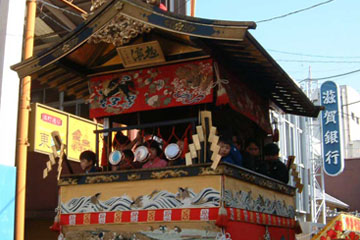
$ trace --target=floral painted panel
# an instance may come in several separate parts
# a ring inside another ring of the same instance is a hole
[[[133,71],[97,77],[90,79],[90,86],[91,93],[90,97],[90,118],[142,111],[164,108],[204,103],[211,102],[213,97],[213,67],[211,59],[208,59],[164,66],[153,68],[149,68]]]

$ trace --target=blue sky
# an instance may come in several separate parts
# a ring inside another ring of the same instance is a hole
[[[312,9],[289,16],[284,18],[257,24],[257,28],[250,31],[260,43],[284,69],[288,74],[296,80],[301,80],[308,77],[310,65],[312,78],[328,77],[360,69],[360,0],[336,0]],[[248,1],[238,0],[196,0],[196,17],[240,21],[257,21],[281,15],[318,4],[327,1],[325,0],[255,0]],[[329,79],[341,85],[349,85],[360,92],[360,72],[341,77]],[[302,55],[314,55],[326,57],[307,57]],[[276,51],[288,52],[293,54],[284,54]]]

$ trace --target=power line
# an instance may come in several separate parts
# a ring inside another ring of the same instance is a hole
[[[329,56],[319,55],[307,54],[291,52],[277,50],[271,49],[266,49],[269,51],[279,53],[290,55],[295,55],[299,56],[312,57],[326,58],[339,59],[355,59],[360,58],[360,56]]]
[[[360,69],[358,69],[356,70],[344,73],[331,76],[324,77],[318,78],[307,78],[299,81],[299,83],[300,83],[307,80],[315,80],[317,81],[322,80],[326,80],[328,79],[340,77],[352,74],[359,72],[360,72]]]
[[[276,61],[281,62],[291,62],[308,63],[360,63],[360,61],[329,61],[313,60],[303,60],[293,59],[295,60],[291,59],[276,59]]]
[[[57,6],[50,3],[46,1],[40,0],[37,1],[40,2],[43,4],[56,9],[60,11],[65,12],[72,15],[82,18],[82,16],[78,14],[63,8]]]
[[[282,18],[284,18],[291,15],[295,14],[312,9],[322,5],[327,4],[336,0],[327,0],[329,1],[322,2],[318,4],[313,5],[309,7],[298,10],[282,15],[274,17],[271,18],[258,21],[255,22],[257,23],[261,23],[270,21]]]
[[[65,30],[69,32],[72,30],[68,28],[51,17],[44,12],[42,10],[38,5],[37,7],[40,11],[41,14],[45,17],[52,21],[59,26]]]

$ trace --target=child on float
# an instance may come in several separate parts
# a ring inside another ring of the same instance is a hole
[[[150,140],[143,145],[147,147],[148,147],[150,156],[149,157],[148,161],[142,166],[143,169],[158,168],[166,167],[168,164],[168,162],[160,157],[162,153],[162,151],[158,142],[154,140]]]
[[[239,166],[242,166],[242,157],[240,152],[233,144],[231,140],[225,137],[220,137],[218,144],[220,147],[219,154],[221,157],[221,161],[224,162],[225,162]]]
[[[267,164],[261,159],[260,152],[260,146],[256,139],[252,138],[248,138],[250,139],[247,139],[244,146],[243,161],[243,167],[262,174],[267,175]]]
[[[126,149],[122,151],[122,153],[124,156],[122,160],[116,165],[112,165],[111,168],[112,171],[126,170],[135,169],[141,168],[141,163],[137,162],[134,162],[134,154],[130,149]]]
[[[97,169],[95,165],[96,161],[96,154],[92,151],[88,150],[82,152],[79,157],[80,161],[80,166],[84,173],[88,173],[97,172],[98,169]]]
[[[181,153],[179,157],[173,160],[169,160],[168,165],[170,166],[174,166],[185,165],[185,160],[182,156],[184,155],[184,140],[180,139],[179,138],[176,142],[177,146],[178,144],[179,150]]]
[[[288,183],[289,179],[289,171],[285,164],[280,160],[279,153],[280,150],[278,146],[274,143],[269,143],[264,146],[264,152],[263,150],[264,155],[264,159],[267,165],[267,171],[266,175],[267,175],[272,178],[276,179],[286,184]]]
[[[121,151],[130,149],[131,150],[134,146],[140,142],[141,136],[139,131],[136,137],[132,142],[129,137],[125,135],[120,131],[118,131],[115,136],[113,142],[113,149],[116,150]]]

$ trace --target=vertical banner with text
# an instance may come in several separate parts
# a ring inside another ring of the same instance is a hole
[[[331,81],[327,81],[321,85],[320,91],[321,97],[321,105],[324,106],[325,110],[323,110],[321,115],[322,129],[322,141],[323,149],[324,169],[326,174],[332,176],[337,176],[343,171],[344,167],[343,151],[342,140],[343,140],[341,127],[342,125],[340,97],[338,87],[335,83]]]
[[[54,144],[51,134],[52,131],[59,131],[61,139],[64,144],[67,144],[67,131],[68,123],[67,121],[68,117],[66,113],[58,111],[51,111],[47,108],[42,107],[38,107],[35,112],[36,114],[35,119],[36,117],[37,122],[36,126],[33,126],[30,128],[35,129],[36,133],[34,136],[34,142],[32,145],[34,149],[39,152],[46,153],[51,153],[52,151],[51,146],[55,145]]]

